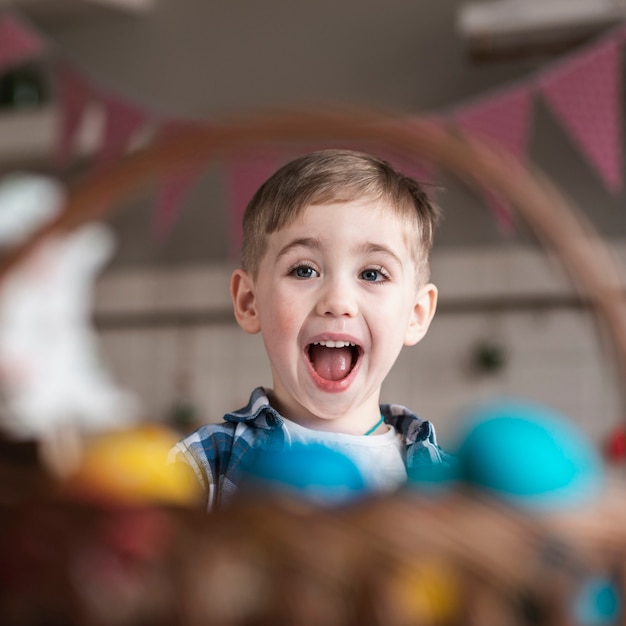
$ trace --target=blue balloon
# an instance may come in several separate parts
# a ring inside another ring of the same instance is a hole
[[[363,495],[366,491],[366,485],[361,473],[353,461],[343,454],[320,444],[294,444],[281,450],[262,452],[250,469],[248,485],[276,490],[286,490],[305,499],[321,504],[339,504]]]
[[[469,429],[456,452],[463,480],[522,506],[537,507],[559,507],[579,504],[597,494],[603,479],[603,464],[599,453],[584,434],[567,418],[543,405],[523,400],[502,400],[491,402],[477,408],[468,415]]]

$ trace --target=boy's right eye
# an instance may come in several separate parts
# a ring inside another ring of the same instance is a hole
[[[317,271],[313,268],[307,265],[299,265],[290,270],[290,274],[297,278],[304,279],[314,278],[318,275]]]

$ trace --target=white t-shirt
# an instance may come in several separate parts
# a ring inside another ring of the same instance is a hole
[[[344,454],[357,466],[368,488],[378,491],[390,491],[394,490],[406,481],[407,475],[404,459],[404,448],[401,435],[391,426],[387,425],[388,429],[385,433],[377,435],[355,435],[313,430],[299,425],[283,417],[289,439],[289,443],[320,444]]]

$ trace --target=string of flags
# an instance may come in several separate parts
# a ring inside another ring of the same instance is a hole
[[[609,193],[616,194],[623,190],[622,117],[623,102],[622,81],[622,47],[626,39],[626,27],[620,27],[588,45],[573,52],[526,78],[457,105],[444,113],[435,113],[432,119],[455,124],[459,130],[497,142],[521,160],[526,158],[533,122],[534,102],[542,100]],[[77,135],[89,107],[95,104],[101,108],[104,122],[100,143],[93,157],[93,167],[97,168],[118,158],[129,150],[136,135],[148,126],[156,129],[156,135],[174,133],[179,127],[202,123],[170,118],[98,84],[68,59],[59,54],[54,45],[14,11],[0,12],[0,75],[21,64],[37,60],[48,63],[55,83],[55,94],[59,111],[54,158],[61,167],[68,166],[77,155]],[[277,148],[270,147],[262,152],[240,155],[231,159],[224,181],[228,188],[231,250],[239,250],[241,214],[254,191],[278,166],[292,157]],[[169,234],[191,188],[202,174],[202,167],[173,175],[162,183],[154,208],[152,235],[162,240]],[[509,233],[513,228],[511,213],[505,203],[483,188],[486,205],[493,213],[502,232]],[[422,180],[432,181],[438,174],[431,165],[423,162],[399,162],[395,155],[389,158],[405,172]]]

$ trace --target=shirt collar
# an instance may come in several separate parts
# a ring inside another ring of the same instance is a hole
[[[408,445],[434,438],[434,431],[430,422],[423,420],[407,408],[398,404],[381,404],[380,409],[386,423],[392,425],[404,437],[406,445]]]
[[[271,429],[282,427],[283,423],[283,418],[270,404],[267,390],[262,387],[256,387],[252,392],[248,403],[245,407],[229,413],[223,417],[227,421],[238,423],[253,423],[260,428]],[[428,440],[434,436],[430,422],[423,420],[413,413],[407,408],[398,404],[381,404],[380,409],[386,423],[391,425],[402,434],[407,444]]]
[[[269,399],[267,392],[263,387],[258,387],[253,390],[248,403],[245,407],[226,414],[223,418],[227,421],[238,423],[247,422],[245,423],[254,422],[256,426],[263,428],[270,429],[281,427],[283,423],[283,419],[277,411],[270,406]]]

